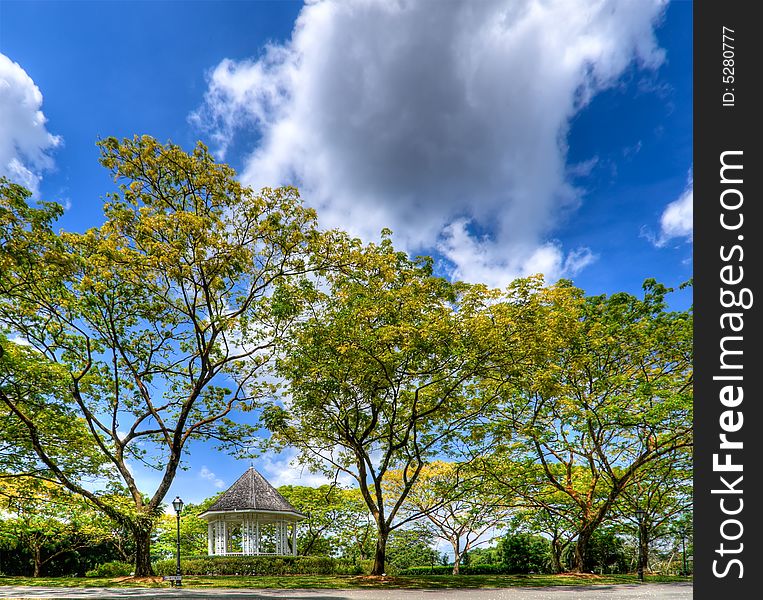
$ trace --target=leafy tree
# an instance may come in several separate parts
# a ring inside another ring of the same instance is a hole
[[[339,555],[357,561],[369,560],[374,556],[375,548],[375,535],[376,529],[373,517],[369,510],[360,488],[350,488],[342,492],[344,507],[340,515],[334,540],[334,544],[338,551]]]
[[[308,317],[293,330],[278,369],[287,382],[288,397],[283,406],[273,405],[264,411],[263,421],[272,434],[270,444],[299,448],[301,461],[331,475],[339,470],[355,478],[376,526],[377,538],[372,574],[379,575],[385,571],[386,545],[390,532],[414,518],[397,518],[427,459],[447,450],[455,435],[484,410],[483,401],[469,392],[467,384],[481,366],[484,346],[474,334],[478,293],[433,277],[430,259],[412,259],[394,250],[386,233],[381,245],[360,246],[358,242],[351,243],[342,262],[351,267],[329,273],[324,289],[318,290],[307,311]],[[403,485],[391,494],[383,486],[393,471],[398,471]],[[468,300],[460,299],[457,311],[454,306],[461,292]]]
[[[596,530],[591,537],[589,551],[591,559],[590,563],[592,572],[598,571],[600,574],[607,573],[623,573],[627,571],[627,560],[623,541],[610,526],[606,528],[603,527]]]
[[[441,561],[441,554],[434,548],[434,537],[431,531],[420,527],[397,529],[390,535],[388,550],[388,564],[398,570],[403,570],[415,566],[422,566],[439,565]]]
[[[676,536],[676,520],[690,513],[693,506],[691,456],[684,448],[653,462],[638,472],[631,483],[624,491],[614,508],[614,513],[641,544],[640,552],[643,562],[642,567],[649,571],[649,558],[652,545],[662,539]],[[640,519],[637,515],[638,510],[644,511]]]
[[[538,354],[540,361],[519,380],[514,374],[504,389],[504,400],[496,410],[488,439],[494,451],[491,459],[484,462],[495,478],[511,488],[524,489],[535,494],[542,480],[574,502],[576,523],[575,570],[591,571],[590,538],[638,473],[653,462],[692,445],[692,312],[666,312],[665,295],[669,290],[653,281],[646,281],[643,300],[624,293],[586,298],[568,284],[558,285],[547,306],[547,329],[540,338],[547,352]],[[525,470],[531,480],[517,486],[515,465],[539,464],[541,479],[533,468]]]
[[[27,551],[31,557],[33,568],[32,577],[40,577],[43,567],[63,554],[103,542],[108,534],[92,518],[92,510],[80,499],[52,484],[42,481],[5,482],[0,491],[0,497],[3,502],[2,510],[9,516],[2,523],[4,546],[11,546]]]
[[[493,491],[484,485],[485,480],[477,477],[466,468],[460,469],[458,464],[435,461],[423,467],[416,484],[408,495],[403,511],[424,515],[434,536],[450,544],[454,552],[453,574],[458,575],[462,556],[478,544],[493,541],[485,537],[490,531],[502,525],[508,517],[510,510]],[[401,478],[392,479],[392,487],[402,486]]]
[[[83,477],[103,475],[100,467],[104,461],[84,440],[88,434],[84,421],[76,418],[76,412],[65,406],[47,404],[47,397],[60,393],[65,386],[66,371],[53,362],[40,361],[40,352],[27,340],[14,333],[11,316],[9,325],[0,319],[0,393],[5,397],[14,398],[19,407],[23,406],[24,414],[36,424],[36,434],[40,442],[50,447],[50,452],[63,472],[71,474],[76,473]],[[42,257],[54,237],[51,224],[64,210],[55,203],[41,203],[39,208],[30,207],[27,202],[31,194],[20,186],[0,177],[0,293],[4,290],[16,291],[22,286],[13,272],[24,274],[38,270],[51,270]],[[51,479],[51,474],[36,454],[25,424],[9,406],[0,401],[0,480],[27,477]]]
[[[668,534],[663,539],[668,551],[668,557],[666,567],[667,572],[673,572],[676,570],[683,575],[688,575],[692,570],[690,557],[694,555],[694,550],[693,546],[694,540],[693,515],[693,511],[687,511],[679,515],[676,515],[673,520]],[[679,569],[673,569],[672,564],[674,560],[678,560],[680,565]]]
[[[297,551],[299,555],[331,555],[333,551],[331,538],[335,522],[335,517],[338,510],[340,490],[335,486],[325,485],[315,488],[304,486],[297,486],[288,485],[279,487],[278,492],[294,507],[308,517],[299,524],[298,547]]]
[[[189,503],[184,505],[180,522],[180,548],[182,556],[197,556],[206,554],[208,547],[208,523],[197,516],[205,511],[217,501],[219,493],[197,504]],[[157,524],[155,541],[153,545],[153,553],[162,559],[173,558],[177,550],[177,516],[175,512],[171,514],[167,513],[162,514]]]
[[[501,563],[501,559],[498,545],[493,546],[483,547],[477,547],[469,551],[468,554],[465,554],[463,563],[466,567],[466,559],[469,565],[497,565]]]
[[[501,562],[508,573],[514,573],[547,572],[550,555],[549,543],[545,538],[525,533],[513,533],[505,536],[500,542],[498,547]]]
[[[99,142],[102,163],[121,184],[105,205],[105,223],[84,233],[53,233],[52,224],[63,210],[51,203],[34,210],[27,205],[28,193],[4,182],[0,187],[0,234],[2,241],[0,291],[0,331],[29,345],[25,353],[3,341],[0,354],[5,362],[0,403],[23,427],[27,443],[50,476],[131,531],[135,543],[136,575],[151,574],[150,540],[163,503],[190,440],[211,438],[223,445],[234,444],[251,431],[231,419],[239,411],[250,410],[269,388],[259,376],[268,363],[275,344],[293,318],[298,290],[291,277],[307,271],[308,245],[316,239],[313,212],[303,207],[294,188],[264,189],[258,194],[238,183],[231,168],[215,162],[201,143],[189,154],[173,144],[162,145],[147,136],[119,141],[111,137]],[[91,466],[74,464],[37,416],[40,409],[67,415],[80,426],[79,446],[93,449],[97,460]],[[126,502],[94,490],[83,473],[97,469],[125,487],[129,495]],[[129,466],[131,461],[157,469],[159,483],[149,494],[139,488]],[[42,376],[48,380],[42,389],[34,381]]]
[[[345,556],[356,556],[362,560],[368,559],[369,553],[368,544],[373,532],[373,524],[370,514],[357,489],[344,489],[334,485],[323,485],[317,488],[290,485],[281,487],[277,490],[298,510],[307,515],[307,519],[300,522],[300,533],[298,537],[298,553],[302,555],[322,555],[341,554]]]
[[[560,573],[564,571],[562,559],[567,549],[575,538],[577,522],[577,507],[571,503],[569,496],[561,493],[550,486],[545,486],[545,490],[534,495],[528,495],[525,499],[524,507],[517,511],[511,522],[511,528],[517,531],[543,535],[549,539],[550,547],[550,568],[553,573]]]

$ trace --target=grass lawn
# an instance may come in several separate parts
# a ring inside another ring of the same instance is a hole
[[[630,584],[638,582],[636,575],[567,575],[487,575],[384,577],[318,575],[314,576],[187,576],[183,578],[183,587],[312,589],[401,589],[490,588]],[[50,578],[7,577],[0,575],[0,586],[100,587],[170,587],[170,582],[162,582],[160,578],[76,578],[72,577]],[[679,582],[691,581],[690,578],[674,576],[646,576],[646,583]]]

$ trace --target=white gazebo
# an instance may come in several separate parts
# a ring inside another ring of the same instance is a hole
[[[239,555],[297,555],[297,523],[307,517],[292,507],[265,478],[251,466],[211,507],[198,516],[208,522],[208,554],[224,556]]]

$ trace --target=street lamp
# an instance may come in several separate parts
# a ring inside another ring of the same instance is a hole
[[[176,566],[176,581],[175,585],[179,587],[182,585],[181,577],[180,554],[180,519],[184,504],[181,498],[178,495],[172,503],[173,507],[176,512],[177,522],[177,548],[176,555],[177,559]]]
[[[682,547],[682,575],[685,576],[687,575],[687,564],[686,559],[685,540],[687,531],[685,527],[681,526],[678,531],[681,537]]]
[[[645,514],[644,510],[639,508],[635,512],[638,523],[638,557],[637,572],[639,581],[644,582],[644,572],[642,544],[642,525]]]

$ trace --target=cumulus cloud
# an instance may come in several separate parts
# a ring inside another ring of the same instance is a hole
[[[669,204],[665,209],[661,216],[660,223],[660,235],[656,242],[657,246],[664,246],[670,239],[681,238],[691,240],[693,236],[693,180],[690,180],[686,188],[679,198]]]
[[[257,132],[257,144],[245,163],[241,179],[252,186],[298,184],[308,202],[318,209],[323,225],[343,228],[368,240],[377,237],[382,226],[393,229],[397,242],[410,251],[437,250],[450,261],[454,276],[502,285],[515,276],[543,270],[549,278],[572,274],[595,258],[587,248],[564,249],[552,238],[555,226],[581,203],[582,191],[570,182],[590,165],[567,166],[566,137],[572,117],[600,91],[614,85],[631,64],[654,70],[664,59],[652,30],[664,11],[665,0],[516,1],[446,2],[433,7],[429,2],[360,0],[353,2],[315,1],[303,7],[288,43],[267,46],[258,58],[240,61],[225,59],[210,72],[205,101],[190,119],[209,131],[218,153],[225,156],[237,131]]]
[[[200,471],[199,476],[206,480],[210,481],[216,488],[221,489],[226,486],[225,485],[224,481],[220,478],[206,466],[202,466]]]
[[[660,221],[660,231],[656,235],[652,229],[646,226],[642,227],[641,235],[646,238],[657,247],[665,247],[670,241],[678,239],[691,242],[693,238],[693,178],[690,172],[686,187],[677,199],[669,203],[661,214]]]
[[[334,482],[334,478],[329,478],[322,474],[309,471],[307,467],[300,464],[296,450],[288,449],[276,455],[269,454],[259,457],[255,463],[255,468],[276,488],[285,485],[294,485],[316,487]],[[358,485],[353,478],[344,473],[340,473],[336,482],[345,487],[350,487]]]
[[[43,99],[41,92],[34,82],[19,64],[0,53],[0,175],[26,187],[36,194],[38,189],[41,172],[54,166],[49,152],[61,144],[61,138],[48,132],[46,128],[46,118],[41,110]]]

